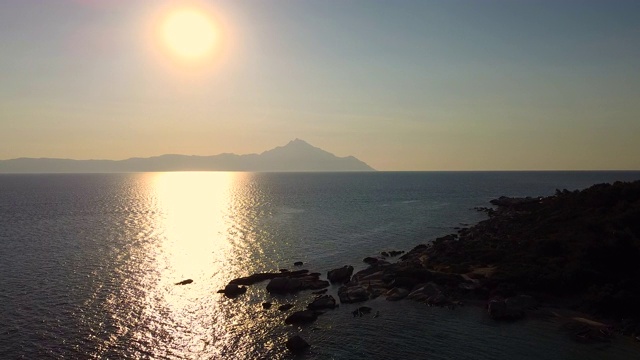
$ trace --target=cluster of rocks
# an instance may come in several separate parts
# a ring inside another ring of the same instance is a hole
[[[339,288],[338,295],[342,303],[352,303],[361,302],[383,296],[389,301],[398,301],[406,298],[415,301],[438,306],[452,306],[461,303],[450,296],[456,291],[450,291],[456,289],[467,282],[472,282],[459,275],[436,272],[423,267],[419,258],[413,257],[410,252],[405,260],[394,264],[376,264],[355,274],[351,280]]]
[[[257,273],[246,277],[237,278],[230,281],[228,285],[223,289],[217,292],[222,293],[229,297],[235,297],[245,292],[247,287],[239,285],[252,285],[263,281],[270,280],[267,286],[267,290],[271,293],[284,294],[298,292],[304,290],[316,290],[325,288],[329,286],[329,282],[324,280],[320,280],[320,273],[311,273],[307,270],[288,271],[282,268],[280,272]]]
[[[515,198],[501,197],[490,202],[498,208],[476,208],[489,214],[489,219],[449,235],[441,237],[428,244],[420,244],[410,251],[385,251],[363,260],[369,267],[354,274],[354,266],[346,265],[328,272],[326,281],[320,279],[320,274],[304,270],[261,273],[232,280],[222,292],[228,296],[236,296],[246,291],[246,286],[268,280],[267,291],[281,295],[311,289],[318,296],[302,310],[294,312],[285,318],[285,324],[302,324],[315,321],[325,310],[338,308],[338,303],[333,296],[325,294],[330,283],[340,284],[337,294],[340,302],[345,304],[362,302],[379,297],[392,301],[406,299],[434,306],[454,307],[462,304],[461,299],[485,300],[489,317],[498,320],[517,320],[536,308],[539,302],[530,294],[539,293],[561,297],[585,294],[586,304],[611,314],[630,313],[633,319],[640,319],[640,311],[633,299],[640,298],[640,270],[637,266],[640,260],[640,182],[598,185],[580,192],[558,191],[555,196],[544,198]],[[605,339],[611,335],[611,327],[574,328],[573,334],[580,339]],[[308,348],[309,344],[298,336],[287,340],[287,348],[295,352]],[[640,322],[634,320],[624,329],[634,336],[640,335]],[[353,311],[355,318],[370,313],[372,308],[363,306]],[[401,255],[396,263],[389,258]]]

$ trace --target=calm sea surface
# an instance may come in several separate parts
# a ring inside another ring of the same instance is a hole
[[[215,293],[231,279],[254,273],[292,267],[294,261],[304,261],[304,268],[325,274],[328,270],[348,263],[363,269],[362,258],[390,249],[408,249],[483,219],[485,215],[471,209],[501,195],[522,196],[552,195],[556,188],[581,189],[597,183],[640,179],[640,172],[488,172],[344,173],[250,173],[190,172],[184,173],[0,175],[0,358],[49,358],[266,359],[291,358],[283,344],[288,336],[301,333],[313,346],[302,358],[327,359],[640,359],[640,346],[620,336],[610,344],[588,345],[573,342],[561,331],[557,319],[530,318],[514,323],[493,322],[479,307],[468,306],[451,311],[408,301],[393,303],[378,299],[368,302],[381,316],[353,318],[350,311],[362,304],[344,305],[323,315],[309,327],[284,326],[285,313],[262,309],[261,302],[294,303],[301,310],[312,296],[307,292],[289,296],[271,296],[265,291],[266,282],[251,286],[246,294],[232,300]],[[180,287],[173,284],[189,277],[194,283]]]

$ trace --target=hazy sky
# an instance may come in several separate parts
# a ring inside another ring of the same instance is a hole
[[[0,158],[45,157],[118,159],[174,153],[202,155],[262,152],[298,137],[340,156],[353,155],[380,170],[640,169],[640,1],[505,0],[377,1],[278,1],[42,0],[0,0]],[[195,6],[214,18],[218,38],[215,53],[193,66],[168,54],[156,29],[160,19],[181,5]]]

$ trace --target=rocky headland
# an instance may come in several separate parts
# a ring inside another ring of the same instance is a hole
[[[476,209],[488,213],[488,219],[416,247],[399,257],[401,251],[385,251],[377,256],[363,259],[368,267],[352,275],[353,267],[349,265],[328,272],[327,277],[333,284],[341,284],[337,292],[340,303],[357,303],[380,297],[390,301],[406,299],[452,309],[469,301],[483,304],[491,317],[497,320],[517,320],[541,305],[575,310],[608,320],[604,323],[579,318],[566,326],[577,340],[592,341],[605,341],[616,332],[640,337],[640,181],[630,183],[598,184],[581,191],[557,190],[554,196],[531,198],[517,198],[501,197],[490,202],[494,207]],[[330,282],[319,279],[320,274],[302,270],[289,272],[284,270],[280,272],[258,274],[230,281],[229,295],[237,296],[237,285],[250,285],[269,279],[267,290],[272,293],[286,293],[327,288]],[[321,290],[307,308],[289,315],[284,322],[291,324],[312,322],[327,309],[335,309],[339,303]],[[362,306],[353,316],[367,314],[372,309]]]

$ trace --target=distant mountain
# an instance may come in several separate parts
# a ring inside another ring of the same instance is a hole
[[[128,172],[183,171],[247,171],[278,172],[311,171],[376,171],[365,163],[352,156],[338,157],[322,149],[315,147],[300,139],[296,139],[283,146],[279,147],[257,154],[238,155],[227,153],[211,156],[194,156],[170,154],[147,158],[132,158],[124,160],[81,160],[46,158],[22,158],[7,160],[0,160],[0,173],[95,173]]]

